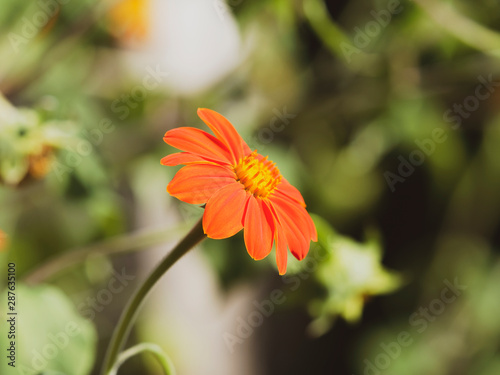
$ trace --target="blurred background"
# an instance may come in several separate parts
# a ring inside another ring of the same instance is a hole
[[[146,342],[157,343],[176,365],[178,374],[196,375],[299,374],[393,375],[500,374],[500,254],[500,11],[495,0],[374,0],[370,1],[274,0],[41,0],[29,2],[3,0],[0,16],[0,272],[3,290],[9,263],[16,263],[18,310],[17,372],[2,360],[1,373],[98,375],[107,344],[118,318],[136,286],[203,214],[203,209],[177,201],[164,190],[178,168],[160,166],[160,158],[175,151],[161,140],[167,130],[181,126],[206,127],[196,116],[197,107],[212,108],[228,118],[250,146],[277,163],[283,175],[301,191],[318,228],[319,240],[302,263],[290,259],[286,276],[278,276],[273,253],[258,263],[247,255],[241,233],[227,240],[207,240],[186,256],[161,280],[141,311],[127,346]],[[162,374],[151,354],[135,355],[121,367],[119,374]],[[8,345],[6,328],[2,324],[0,342],[3,353]],[[2,319],[7,304],[1,302]]]

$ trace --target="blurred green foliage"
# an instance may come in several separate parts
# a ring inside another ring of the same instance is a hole
[[[359,243],[347,237],[336,234],[332,228],[328,228],[328,223],[321,222],[321,218],[315,217],[316,225],[318,229],[319,243],[326,255],[319,259],[315,275],[320,285],[325,288],[327,294],[320,299],[312,300],[309,305],[309,309],[315,320],[310,323],[309,330],[314,336],[318,336],[328,331],[336,317],[341,316],[349,322],[356,322],[361,318],[363,306],[367,300],[376,295],[389,293],[399,288],[402,282],[401,276],[384,268],[381,263],[382,253],[380,242],[374,235],[365,243]]]
[[[17,302],[15,309],[18,315],[9,315],[8,318],[15,320],[15,337],[11,340],[17,344],[14,358],[8,361],[3,360],[1,365],[2,373],[8,374],[13,369],[7,364],[13,360],[17,371],[24,374],[38,374],[46,371],[80,375],[88,374],[92,368],[95,356],[95,347],[97,340],[97,333],[91,322],[81,317],[66,295],[53,286],[41,285],[34,287],[18,284],[15,291]],[[9,327],[3,327],[0,342],[2,348],[9,348],[11,341],[8,337]],[[3,292],[2,297],[3,302],[7,300],[7,293]]]

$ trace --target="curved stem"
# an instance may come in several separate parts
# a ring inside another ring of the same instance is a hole
[[[136,316],[138,311],[144,300],[156,283],[170,267],[193,247],[206,237],[203,230],[202,223],[201,219],[193,228],[161,262],[149,276],[132,298],[122,314],[109,344],[101,374],[105,375],[109,373],[117,359],[119,353],[130,331],[133,321]]]
[[[142,352],[148,352],[154,355],[163,369],[165,375],[174,375],[176,374],[174,365],[170,359],[163,351],[158,345],[149,343],[143,343],[128,349],[120,354],[115,364],[108,375],[116,375],[120,366],[126,361],[130,358]]]

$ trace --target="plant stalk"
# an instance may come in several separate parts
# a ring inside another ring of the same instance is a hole
[[[206,237],[203,230],[202,223],[201,219],[193,228],[161,262],[140,287],[130,301],[122,314],[109,344],[102,370],[102,375],[107,375],[111,370],[129,334],[135,318],[142,304],[149,293],[157,282],[171,266],[192,248]]]

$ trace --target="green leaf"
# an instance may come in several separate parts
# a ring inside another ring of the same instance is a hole
[[[15,369],[8,365],[7,361],[1,360],[0,373],[5,374],[60,374],[85,375],[89,374],[93,366],[97,336],[96,331],[92,323],[79,315],[75,307],[64,293],[54,286],[43,285],[32,287],[18,284],[15,291],[16,299],[15,311],[18,315],[5,315],[5,320],[13,317],[15,321],[15,337],[8,338],[8,333],[3,323],[0,335],[0,345],[2,349],[11,347],[11,341],[14,342],[15,352]],[[2,301],[7,301],[7,291],[2,294]]]

